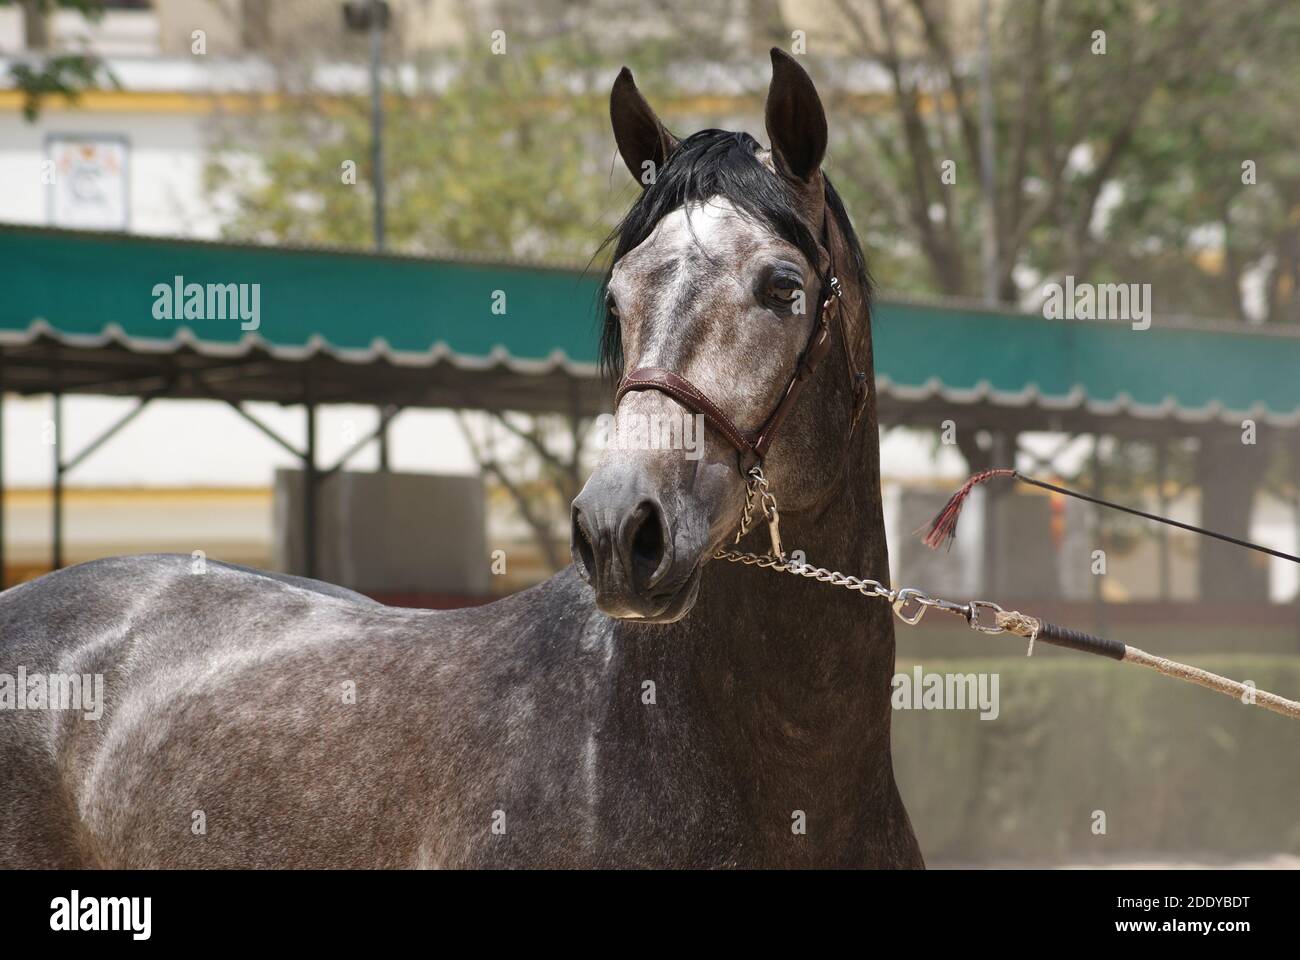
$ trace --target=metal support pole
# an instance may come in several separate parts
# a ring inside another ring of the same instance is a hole
[[[5,525],[4,527],[5,515],[4,448],[4,376],[3,355],[0,351],[0,592],[5,589],[6,580]]]
[[[981,0],[980,11],[979,108],[979,145],[981,192],[981,264],[983,296],[984,303],[997,304],[1000,266],[997,246],[995,154],[995,123],[992,81],[992,33],[990,0]]]
[[[999,547],[998,511],[997,506],[998,493],[992,488],[984,487],[984,536],[983,541],[984,590],[988,596],[1000,596]],[[990,462],[996,465],[1008,464],[1014,468],[1014,453],[1007,452],[1012,448],[1004,431],[996,430],[991,432]]]
[[[1100,447],[1101,436],[1094,433],[1093,438],[1092,465],[1092,495],[1098,499],[1105,499],[1105,479]],[[1103,587],[1103,576],[1093,574],[1093,586],[1094,614],[1097,633],[1105,633],[1107,620]],[[1093,507],[1094,539],[1097,548],[1105,551],[1105,533],[1104,520],[1100,509]],[[1109,575],[1109,557],[1106,556],[1106,570]],[[1092,560],[1089,556],[1090,572]]]
[[[1292,603],[1295,614],[1295,620],[1297,647],[1297,652],[1300,653],[1300,586],[1298,586]],[[1297,551],[1300,552],[1300,492],[1296,493],[1293,504]],[[1300,462],[1300,448],[1297,448],[1297,461]]]
[[[385,194],[382,85],[380,72],[382,60],[384,24],[379,0],[369,0],[369,61],[371,92],[371,151],[372,183],[374,207],[373,214],[374,244],[376,251],[384,251],[386,239]],[[387,424],[383,423],[378,438],[379,472],[389,471],[389,455]]]
[[[377,435],[378,451],[378,471],[387,473],[390,469],[388,424],[391,418],[388,414],[387,409],[383,407],[377,408],[380,418]]]
[[[381,440],[391,421],[404,409],[396,404],[391,404],[381,410],[381,419],[375,430],[370,434],[362,438],[340,456],[338,460],[332,466],[318,470],[318,478],[323,480],[342,470],[350,459],[372,441]]]
[[[154,394],[140,397],[134,407],[75,455],[61,461],[62,465],[62,471],[65,475],[83,462],[142,413],[145,408],[160,394]]]
[[[305,405],[306,427],[306,447],[303,459],[303,515],[304,575],[313,579],[317,574],[317,526],[318,514],[317,507],[318,481],[316,465],[317,432],[316,409],[309,386]],[[308,385],[311,378],[308,373]]]
[[[63,482],[64,472],[61,455],[63,425],[62,420],[62,393],[56,390],[53,395],[53,441],[52,524],[51,566],[54,571],[63,568]]]
[[[380,73],[383,49],[384,23],[380,0],[369,0],[369,39],[371,98],[372,143],[372,186],[374,193],[374,241],[376,250],[381,251],[385,248],[385,186],[383,160],[383,116],[382,89]]]
[[[1296,553],[1300,555],[1300,488],[1297,489],[1293,499],[1294,519],[1296,538]],[[1295,621],[1297,648],[1297,653],[1300,653],[1300,585],[1298,585],[1296,593],[1291,601],[1295,615]],[[1300,442],[1293,443],[1292,452],[1291,471],[1293,476],[1300,473]]]
[[[1161,602],[1168,603],[1171,598],[1171,568],[1170,543],[1167,526],[1161,525],[1157,531],[1159,555],[1159,595]],[[1157,449],[1157,478],[1158,512],[1161,516],[1169,516],[1170,503],[1166,492],[1168,468],[1168,438],[1162,437],[1156,441]]]

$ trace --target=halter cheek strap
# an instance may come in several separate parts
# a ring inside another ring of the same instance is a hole
[[[630,391],[657,390],[667,394],[692,411],[701,415],[733,446],[742,453],[754,452],[755,446],[722,410],[688,380],[666,369],[657,367],[646,367],[636,369],[626,376],[615,398],[615,406]]]
[[[661,367],[645,367],[634,370],[624,378],[615,397],[615,406],[630,391],[659,390],[701,416],[744,457],[751,457],[756,464],[763,461],[776,434],[803,390],[829,351],[831,343],[830,314],[835,311],[853,392],[853,406],[848,436],[852,436],[864,410],[868,394],[866,372],[857,369],[845,320],[839,279],[835,274],[833,260],[831,274],[824,290],[809,339],[799,357],[796,367],[775,408],[752,438],[736,426],[733,420],[701,390],[683,376]],[[825,220],[825,243],[827,250],[831,249],[829,234],[831,217],[828,210]]]

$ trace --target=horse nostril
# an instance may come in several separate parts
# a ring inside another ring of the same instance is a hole
[[[574,506],[572,513],[571,552],[575,567],[580,576],[589,584],[593,584],[596,576],[596,566],[594,552],[589,536],[583,524],[580,510]]]
[[[628,526],[633,531],[630,552],[632,578],[636,588],[643,591],[652,588],[662,577],[669,565],[666,561],[666,544],[664,524],[658,507],[648,500],[639,505]]]

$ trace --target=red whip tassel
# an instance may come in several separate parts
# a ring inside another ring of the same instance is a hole
[[[924,544],[934,550],[945,545],[950,547],[956,533],[957,523],[962,507],[973,489],[991,479],[999,477],[1016,477],[1016,470],[1003,468],[987,470],[974,475],[958,489],[927,528],[923,540]]]

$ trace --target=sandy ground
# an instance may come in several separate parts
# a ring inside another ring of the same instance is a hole
[[[1284,854],[1241,860],[1234,860],[1214,858],[1166,858],[1157,856],[1111,861],[1060,863],[993,862],[975,864],[967,863],[927,863],[931,869],[1065,869],[1094,870],[1098,869],[1131,870],[1197,870],[1201,869],[1252,870],[1300,870],[1300,856]]]

